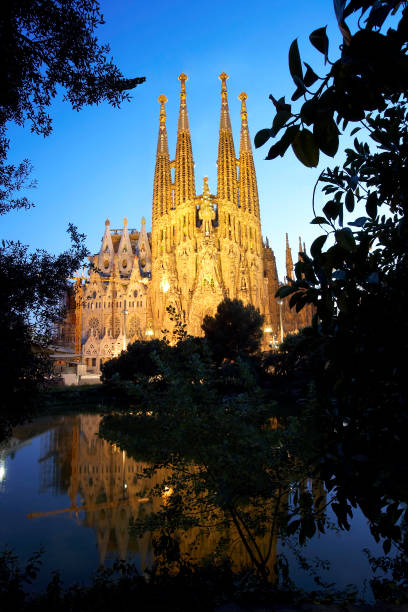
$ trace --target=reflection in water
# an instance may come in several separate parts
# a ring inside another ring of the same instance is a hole
[[[151,568],[153,557],[151,532],[138,537],[129,529],[129,523],[158,511],[167,501],[173,492],[171,487],[163,483],[172,478],[168,469],[159,469],[147,476],[143,473],[151,466],[147,463],[129,458],[126,453],[98,436],[101,417],[93,415],[81,415],[61,418],[52,421],[53,429],[48,429],[52,423],[45,421],[34,431],[29,427],[17,428],[8,453],[28,443],[24,440],[42,432],[39,463],[41,493],[68,494],[70,504],[55,510],[29,513],[27,517],[33,520],[42,517],[69,516],[79,524],[93,529],[96,535],[100,564],[104,564],[107,557],[116,556],[123,560],[138,554],[142,569]],[[234,525],[216,529],[208,525],[203,528],[195,527],[178,535],[181,555],[188,553],[192,559],[197,560],[210,556],[222,542],[228,542],[227,549],[236,568],[250,564],[248,551]],[[258,540],[257,545],[271,572],[275,563],[277,538],[275,533],[269,533]],[[152,487],[162,486],[162,496],[152,495]]]
[[[120,559],[126,559],[129,553],[137,553],[141,556],[142,566],[147,567],[151,565],[151,545],[150,536],[139,538],[132,537],[129,533],[129,522],[131,518],[135,519],[152,510],[152,504],[148,495],[150,488],[156,485],[162,477],[160,473],[146,480],[141,477],[145,468],[149,467],[146,463],[136,462],[115,446],[98,437],[99,425],[101,417],[93,415],[64,417],[57,427],[46,433],[42,438],[40,464],[40,491],[50,490],[55,493],[68,493],[70,501],[69,507],[47,512],[38,512],[27,515],[31,519],[69,514],[81,525],[92,528],[96,532],[100,562],[103,566],[108,552],[118,555]]]
[[[171,471],[163,468],[145,476],[150,464],[129,458],[126,453],[98,436],[101,417],[92,414],[59,418],[53,428],[45,432],[41,437],[40,476],[40,492],[67,493],[70,501],[67,507],[45,512],[33,512],[28,515],[30,519],[63,515],[68,515],[80,525],[91,528],[96,534],[100,564],[104,564],[107,557],[117,556],[124,560],[138,554],[142,570],[151,567],[153,558],[152,534],[146,531],[141,538],[129,529],[129,522],[144,518],[167,504],[174,490],[166,483],[171,482]],[[255,537],[256,525],[252,527],[252,533],[245,533],[235,516],[227,523],[220,521],[220,525],[214,527],[218,517],[213,513],[202,527],[192,527],[188,531],[176,532],[181,555],[188,554],[193,561],[208,558],[221,548],[230,558],[236,570],[251,564],[251,556],[255,550],[264,563],[270,577],[273,576],[277,545],[277,529],[271,526],[260,536]],[[322,494],[322,490],[313,486],[313,495],[316,501]],[[280,499],[281,511],[287,507],[288,500],[286,495]],[[154,487],[161,487],[161,496],[151,494]],[[15,432],[24,438],[24,427]],[[269,512],[273,515],[274,509],[269,508]]]

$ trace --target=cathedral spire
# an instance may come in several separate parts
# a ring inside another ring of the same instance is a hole
[[[288,235],[286,232],[286,276],[287,280],[293,280],[293,263],[291,251],[289,244]]]
[[[239,196],[240,206],[243,211],[247,211],[256,215],[259,217],[259,202],[256,176],[248,125],[247,114],[246,101],[248,97],[246,93],[242,92],[238,97],[241,102],[241,129],[240,146],[239,169]]]
[[[172,194],[171,175],[166,124],[166,117],[165,104],[167,101],[166,95],[160,95],[158,101],[160,104],[160,122],[157,149],[153,193],[153,222],[167,212],[172,208]]]
[[[237,172],[235,152],[229,111],[228,102],[228,98],[226,82],[229,76],[224,72],[219,75],[222,84],[221,91],[221,96],[222,100],[221,107],[220,128],[219,133],[217,185],[218,194],[218,198],[226,200],[237,204]]]
[[[189,79],[183,72],[178,78],[181,84],[180,99],[180,107],[177,137],[175,167],[175,205],[194,199],[195,193],[194,166],[188,117],[186,101],[186,91],[185,82]]]

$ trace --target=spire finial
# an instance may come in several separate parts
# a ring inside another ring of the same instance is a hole
[[[186,94],[185,82],[188,80],[188,76],[185,73],[181,73],[178,78],[178,79],[181,83],[181,98],[185,100]]]
[[[168,100],[166,96],[163,94],[161,94],[158,99],[158,103],[159,102],[161,106],[160,111],[160,123],[165,123],[166,121],[166,117],[165,104]]]
[[[246,123],[247,119],[247,115],[246,100],[248,99],[248,95],[244,92],[241,92],[239,96],[238,97],[239,100],[241,100],[241,118],[243,122],[245,121]]]
[[[145,225],[146,221],[144,216],[143,215],[141,221],[143,227]]]
[[[110,220],[107,218],[105,222],[105,226],[110,226]]]
[[[221,92],[223,98],[227,96],[227,89],[226,82],[229,77],[225,72],[222,72],[219,76],[220,81],[221,79],[222,85]]]
[[[210,191],[209,193],[208,178],[209,177],[205,176],[203,178],[204,185],[203,186],[203,195],[209,195]]]
[[[123,219],[123,223],[125,229],[126,228],[128,224],[128,219],[126,217]]]

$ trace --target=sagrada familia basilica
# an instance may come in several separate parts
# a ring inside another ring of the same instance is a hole
[[[161,337],[163,329],[173,329],[166,308],[172,304],[186,323],[188,334],[202,335],[201,324],[206,314],[214,315],[218,304],[225,298],[237,298],[258,308],[265,318],[265,347],[281,340],[286,333],[295,331],[311,322],[311,311],[304,308],[299,314],[289,309],[287,302],[274,298],[279,282],[274,254],[268,242],[262,239],[257,183],[247,118],[246,95],[243,91],[239,97],[241,105],[241,125],[239,157],[236,156],[229,112],[226,73],[219,75],[221,82],[221,108],[217,168],[217,194],[211,194],[205,176],[201,194],[196,193],[193,156],[186,98],[186,74],[180,74],[180,105],[175,158],[171,159],[168,146],[165,105],[168,99],[162,94],[159,98],[160,108],[159,129],[153,190],[152,231],[147,233],[144,217],[139,230],[130,228],[126,218],[121,229],[113,229],[107,219],[99,253],[91,257],[93,265],[89,277],[80,281],[80,298],[76,302],[76,352],[81,351],[82,360],[91,370],[98,371],[101,363],[120,353],[131,341]],[[292,257],[286,235],[287,278],[293,275]]]

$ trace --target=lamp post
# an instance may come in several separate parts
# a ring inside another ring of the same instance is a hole
[[[126,315],[128,314],[128,310],[126,308],[126,300],[124,300],[124,308],[122,312],[123,316],[123,327],[124,325],[123,334],[123,351],[125,351],[127,347],[126,330]]]
[[[282,344],[283,340],[283,330],[282,313],[282,309],[283,301],[281,300],[278,301],[279,307],[280,325],[280,341]]]

